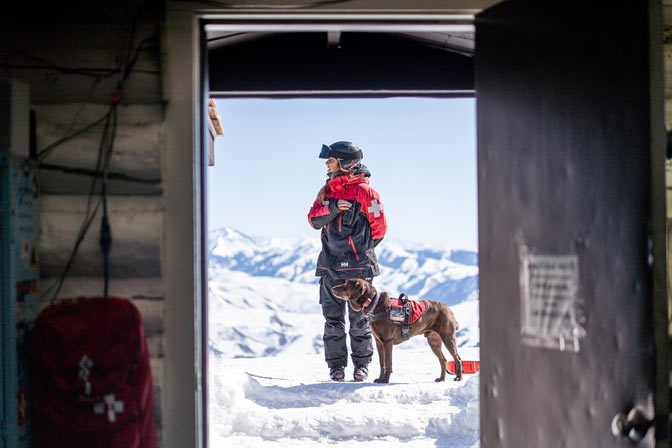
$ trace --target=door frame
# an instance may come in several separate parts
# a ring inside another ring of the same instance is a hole
[[[661,1],[648,0],[649,37],[649,85],[651,164],[651,192],[652,210],[651,249],[653,308],[656,372],[654,405],[656,413],[655,429],[657,434],[661,434],[665,440],[656,441],[657,448],[666,448],[670,446],[670,393],[663,394],[663,390],[669,390],[671,374],[670,369],[670,292],[668,288],[668,276],[669,272],[667,242],[667,206],[665,178],[666,164],[666,150],[667,144],[665,124],[665,84],[663,54],[663,14]]]
[[[207,446],[207,328],[203,323],[207,314],[206,301],[207,264],[205,204],[205,162],[207,158],[206,132],[207,90],[204,74],[205,52],[204,26],[213,22],[241,25],[257,23],[274,24],[285,27],[293,23],[311,27],[311,22],[324,21],[336,25],[340,22],[352,21],[362,25],[380,23],[388,26],[424,23],[435,27],[437,23],[454,24],[456,20],[473,20],[476,13],[494,4],[500,0],[454,1],[417,0],[407,8],[391,10],[386,2],[355,1],[320,11],[307,6],[303,9],[248,9],[243,5],[224,10],[202,9],[186,2],[168,2],[166,8],[166,56],[164,94],[170,101],[166,110],[164,152],[165,225],[164,229],[163,272],[166,303],[164,377],[162,398],[163,420],[163,442],[166,447]],[[656,382],[657,390],[663,390],[670,380],[667,362],[669,339],[667,330],[668,324],[665,188],[664,156],[665,150],[661,6],[658,1],[649,0],[650,23],[651,105],[652,128],[651,135],[653,162],[651,167],[653,212],[652,221],[653,291],[656,330],[657,364]],[[656,411],[667,409],[660,394],[656,392]]]

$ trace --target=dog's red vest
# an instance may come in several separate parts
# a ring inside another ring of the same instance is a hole
[[[410,325],[416,322],[419,317],[432,305],[428,300],[406,300],[407,308],[406,318],[404,320],[404,325]],[[390,299],[390,309],[397,307],[402,307],[403,303],[401,299]]]

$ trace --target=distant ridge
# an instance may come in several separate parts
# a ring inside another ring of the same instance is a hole
[[[433,300],[439,300],[451,305],[469,299],[477,299],[478,279],[478,254],[472,251],[444,249],[386,238],[376,249],[382,274],[373,281],[393,294],[431,295]],[[210,231],[208,249],[211,266],[222,267],[256,276],[283,278],[293,282],[315,283],[315,262],[320,250],[319,238],[268,238],[251,236],[227,227]]]
[[[321,353],[323,320],[318,299],[315,263],[320,250],[319,238],[267,238],[247,235],[231,228],[222,228],[209,232],[209,332],[211,354],[222,357],[250,357],[292,354]],[[457,339],[460,346],[478,346],[478,256],[476,252],[433,247],[428,245],[385,239],[376,249],[382,274],[374,279],[375,287],[396,297],[403,292],[414,298],[421,298],[443,302],[452,307],[460,323]],[[414,338],[411,344],[403,344],[406,350],[426,343],[423,338]]]

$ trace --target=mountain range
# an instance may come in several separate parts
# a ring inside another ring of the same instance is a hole
[[[209,294],[208,311],[211,354],[226,357],[272,356],[280,354],[312,354],[321,352],[323,320],[318,299],[318,278],[314,276],[316,260],[320,250],[319,238],[271,238],[246,235],[239,231],[226,227],[209,232],[208,238],[209,274]],[[451,306],[462,328],[458,332],[458,346],[478,346],[478,254],[472,251],[443,248],[386,238],[376,249],[381,272],[374,280],[375,287],[397,297],[402,292],[413,298],[436,300]],[[406,344],[409,348],[424,342],[424,338],[414,338]]]

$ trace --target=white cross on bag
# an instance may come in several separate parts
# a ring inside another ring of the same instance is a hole
[[[109,394],[103,397],[103,402],[96,403],[94,406],[94,413],[98,415],[103,414],[107,404],[107,413],[108,421],[112,423],[116,422],[116,414],[124,412],[124,402],[115,400],[115,394]]]
[[[380,216],[380,213],[383,209],[382,204],[379,204],[377,200],[374,199],[371,203],[371,206],[367,208],[368,212],[373,214],[376,218]]]

